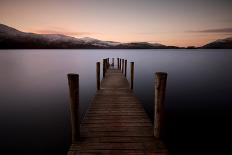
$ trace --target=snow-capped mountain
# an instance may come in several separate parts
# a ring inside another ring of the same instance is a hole
[[[2,24],[0,24],[0,49],[145,49],[166,48],[176,48],[178,47],[170,46],[166,46],[161,44],[153,43],[141,42],[123,43],[111,41],[104,41],[92,38],[87,37],[81,38],[76,38],[59,34],[43,34],[27,33],[23,32]]]
[[[103,41],[96,39],[88,37],[83,37],[85,38],[80,38],[81,40],[85,42],[85,44],[90,44],[102,47],[107,47],[105,48],[109,47],[108,48],[122,44],[119,42],[107,41]]]

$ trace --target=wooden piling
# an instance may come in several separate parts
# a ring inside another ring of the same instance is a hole
[[[112,65],[114,68],[114,58],[112,58]]]
[[[124,73],[124,59],[122,59],[122,73]]]
[[[103,59],[103,79],[105,77],[106,67],[106,59]]]
[[[155,137],[160,139],[162,136],[163,127],[164,115],[164,107],[165,93],[167,77],[167,73],[159,72],[158,71],[155,75],[155,95],[154,104],[155,102],[154,109],[154,135]]]
[[[121,59],[119,57],[119,68],[120,70],[120,65]]]
[[[125,73],[124,71],[125,74],[125,78],[127,75],[127,60],[125,60]]]
[[[131,81],[130,85],[130,89],[133,90],[134,84],[134,62],[131,62],[131,79],[130,83]]]
[[[120,57],[120,67],[119,67],[121,70],[121,63],[122,59]]]
[[[119,70],[119,58],[117,58],[117,62],[118,68]]]
[[[68,75],[68,80],[70,96],[70,104],[71,120],[72,138],[72,143],[77,142],[80,136],[80,130],[79,113],[79,76],[80,75],[71,73],[69,74]]]
[[[106,60],[106,69],[108,69],[108,58],[106,58],[105,62]]]
[[[97,86],[97,90],[100,90],[100,62],[97,62],[96,65],[96,78]]]

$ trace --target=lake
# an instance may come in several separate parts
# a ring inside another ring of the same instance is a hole
[[[29,155],[39,154],[43,155],[47,154],[66,155],[70,142],[70,134],[69,97],[68,90],[67,73],[78,73],[80,76],[80,107],[82,116],[88,107],[91,99],[96,91],[96,62],[108,57],[123,58],[128,60],[128,69],[127,73],[130,74],[129,69],[129,62],[135,61],[135,77],[134,92],[144,104],[145,109],[152,120],[153,112],[154,73],[160,71],[168,73],[166,100],[165,136],[164,140],[171,154],[200,154],[214,152],[226,152],[231,151],[230,147],[232,137],[230,124],[232,119],[232,50],[173,49],[167,50],[0,50],[0,151],[5,154],[10,154],[15,153]]]

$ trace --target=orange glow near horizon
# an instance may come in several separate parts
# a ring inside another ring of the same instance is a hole
[[[232,6],[232,1],[224,0],[197,0],[193,1],[187,0],[183,2],[179,0],[173,1],[169,1],[157,0],[153,1],[149,0],[99,0],[69,0],[65,1],[61,0],[43,0],[39,1],[31,0],[21,0],[20,2],[16,0],[2,0],[0,8],[0,23],[10,26],[25,32],[29,32],[47,34],[62,34],[79,38],[82,37],[90,37],[102,40],[116,41],[121,42],[144,42],[159,43],[167,45],[180,46],[200,46],[214,40],[228,37],[232,35],[232,12],[230,6]]]
[[[224,38],[225,38],[229,35],[219,34],[214,35],[210,34],[204,34],[206,35],[198,34],[182,34],[183,37],[178,37],[160,34],[159,37],[157,34],[155,37],[151,35],[142,37],[140,35],[136,34],[113,35],[100,34],[96,34],[89,32],[73,32],[69,31],[65,32],[66,31],[46,30],[36,30],[34,31],[25,31],[27,32],[31,32],[41,34],[61,34],[74,37],[77,38],[89,37],[101,40],[107,41],[124,42],[122,43],[131,42],[143,42],[158,43],[171,46],[178,46],[182,47],[193,46],[201,46],[213,41]]]

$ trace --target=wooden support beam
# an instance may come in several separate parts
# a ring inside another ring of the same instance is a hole
[[[131,79],[130,83],[131,81],[130,85],[130,89],[133,90],[134,86],[134,62],[131,62]]]
[[[163,129],[164,113],[165,105],[164,107],[165,93],[167,77],[167,73],[159,72],[158,71],[155,75],[155,90],[154,109],[154,136],[157,138],[161,138],[162,136]]]
[[[125,60],[125,78],[127,75],[127,60]]]
[[[124,59],[122,59],[122,73],[124,73]]]
[[[104,79],[107,68],[107,59],[103,59],[103,77]]]
[[[70,103],[71,121],[72,137],[72,141],[73,143],[77,142],[80,136],[80,129],[79,112],[79,76],[80,75],[71,73],[69,74],[68,75],[68,80],[70,96]]]
[[[121,71],[121,65],[122,59],[120,57],[120,67],[119,67]]]
[[[109,58],[107,58],[107,69],[109,69],[110,65]]]
[[[96,65],[96,80],[97,84],[96,87],[97,85],[97,90],[100,90],[100,62],[97,62]]]

